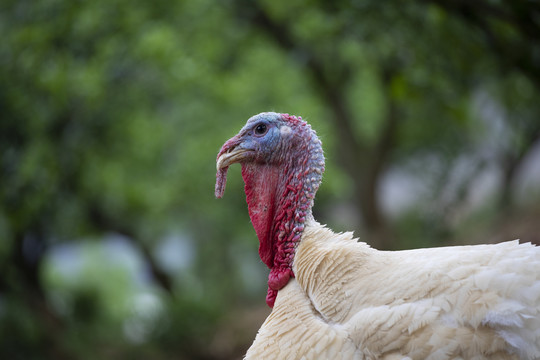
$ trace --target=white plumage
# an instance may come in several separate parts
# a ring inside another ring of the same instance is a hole
[[[421,249],[391,252],[375,250],[353,238],[351,233],[336,234],[312,220],[307,225],[297,250],[294,265],[295,278],[279,291],[273,311],[262,326],[253,344],[246,355],[246,359],[526,359],[540,359],[540,249],[530,244],[520,244],[514,241],[499,244]]]
[[[261,260],[270,268],[267,302],[274,309],[262,326],[246,355],[246,359],[433,359],[540,359],[540,247],[515,241],[491,245],[447,247],[398,251],[378,251],[353,238],[352,233],[336,234],[316,222],[312,217],[311,208],[324,171],[324,158],[320,141],[308,124],[299,117],[274,113],[262,113],[251,118],[239,133],[224,144],[218,155],[217,168],[216,197],[223,196],[228,166],[234,163],[241,163],[250,218],[259,239]]]

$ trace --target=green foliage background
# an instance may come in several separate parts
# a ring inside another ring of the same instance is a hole
[[[223,142],[236,133],[249,116],[266,110],[302,115],[317,130],[325,146],[328,169],[317,202],[316,217],[339,230],[356,229],[363,240],[382,247],[397,248],[495,240],[501,234],[538,241],[538,226],[525,221],[537,216],[538,187],[530,191],[526,202],[515,201],[516,174],[540,137],[540,43],[539,7],[531,2],[478,1],[473,4],[457,1],[384,2],[363,0],[357,1],[129,1],[5,0],[0,6],[0,355],[7,359],[173,359],[225,359],[241,357],[268,310],[264,306],[266,270],[257,255],[257,241],[247,215],[239,169],[231,168],[226,196],[218,202],[213,196],[216,154]],[[440,199],[458,161],[481,148],[490,152],[475,168],[496,167],[499,187],[474,210],[455,220],[480,173],[472,170],[445,202]],[[426,194],[397,217],[388,217],[381,208],[378,192],[387,170],[400,165],[426,179]],[[499,138],[490,138],[494,124],[485,121],[485,107],[478,110],[479,95],[487,98],[505,127]],[[166,266],[167,238],[174,243],[184,265]]]

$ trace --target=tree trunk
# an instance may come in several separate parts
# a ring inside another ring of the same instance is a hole
[[[375,234],[387,234],[385,221],[378,194],[378,188],[382,173],[386,166],[389,155],[395,144],[395,136],[398,123],[398,106],[390,91],[390,85],[399,68],[399,63],[391,59],[385,62],[380,74],[384,89],[387,112],[376,141],[371,147],[359,141],[353,124],[356,120],[348,103],[346,90],[350,88],[351,76],[351,69],[345,60],[340,59],[337,52],[331,57],[327,58],[294,37],[289,23],[279,21],[271,17],[258,2],[239,2],[243,5],[238,9],[238,13],[275,40],[278,45],[289,53],[303,54],[294,58],[301,59],[321,97],[332,113],[332,118],[337,137],[337,161],[354,182],[355,186],[351,197],[356,207],[360,210],[364,226],[370,237]],[[374,236],[370,243],[379,248],[389,248],[388,236]]]

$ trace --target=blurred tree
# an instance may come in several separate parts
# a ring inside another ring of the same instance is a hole
[[[249,339],[238,338],[228,354],[206,348],[201,340],[211,338],[217,325],[231,309],[264,297],[264,269],[257,258],[255,235],[248,222],[238,169],[231,169],[228,195],[217,205],[213,196],[214,157],[223,141],[235,133],[249,115],[268,110],[285,111],[307,117],[324,140],[328,160],[325,184],[319,193],[316,210],[331,223],[336,203],[349,203],[373,246],[384,248],[432,244],[443,231],[430,224],[440,222],[445,229],[445,213],[465,201],[479,172],[490,164],[501,167],[500,209],[510,209],[516,173],[540,136],[538,93],[540,86],[538,5],[530,2],[425,0],[405,4],[365,0],[324,2],[316,0],[273,1],[125,1],[6,0],[0,6],[0,109],[0,314],[0,357],[14,359],[110,357],[117,358],[220,358],[237,357]],[[124,320],[107,312],[107,301],[122,303],[121,296],[98,285],[100,278],[125,295],[133,293],[120,269],[90,262],[112,276],[84,271],[77,286],[68,286],[59,274],[44,271],[51,251],[62,244],[77,243],[83,238],[98,242],[108,234],[122,234],[144,261],[156,294],[161,294],[167,314],[142,345],[127,342]],[[394,225],[382,209],[380,187],[388,169],[418,160],[422,165],[415,171],[432,180],[432,200],[440,208],[418,224],[405,217],[412,230],[408,233],[387,235]],[[166,268],[155,252],[163,238],[181,233],[194,248],[190,265],[178,274]],[[495,144],[461,180],[446,207],[439,205],[460,159],[487,142]],[[486,104],[495,109],[504,131],[494,140]]]
[[[355,204],[361,211],[364,227],[378,237],[371,242],[382,248],[392,247],[388,242],[387,225],[381,207],[378,189],[382,175],[395,158],[402,159],[413,151],[451,151],[454,158],[458,151],[468,151],[469,139],[458,137],[457,133],[470,131],[475,120],[468,112],[474,89],[499,78],[501,89],[505,81],[525,81],[536,87],[535,94],[540,88],[537,79],[540,72],[540,62],[535,60],[540,50],[538,41],[540,29],[537,19],[538,8],[523,1],[509,6],[504,3],[449,1],[434,1],[435,6],[421,2],[404,6],[368,1],[311,2],[308,9],[302,1],[290,3],[286,8],[275,2],[236,1],[238,15],[265,33],[295,61],[305,66],[305,73],[311,80],[322,102],[326,104],[331,113],[330,119],[335,125],[335,136],[339,138],[336,160],[355,182],[352,191]],[[504,168],[501,208],[509,206],[511,184],[521,161],[540,137],[540,124],[537,120],[538,111],[530,97],[527,109],[535,108],[533,116],[518,116],[522,126],[508,120],[508,125],[520,140],[517,147],[513,147],[498,160]],[[379,91],[379,114],[368,113],[371,104],[361,100],[366,95],[353,90],[362,87],[366,71],[373,71],[375,84],[369,91]],[[447,134],[442,134],[438,131],[442,126]],[[511,105],[509,112],[518,111]]]

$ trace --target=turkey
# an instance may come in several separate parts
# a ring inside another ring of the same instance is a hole
[[[273,310],[260,329],[246,355],[247,359],[540,359],[540,248],[512,241],[493,245],[462,246],[398,251],[379,251],[354,238],[352,233],[335,233],[315,221],[311,211],[316,193],[321,182],[325,164],[321,142],[310,126],[300,117],[270,112],[251,117],[237,135],[225,142],[217,157],[216,197],[223,197],[228,167],[236,162],[241,164],[249,215],[259,241],[259,255],[269,269],[267,303]]]

